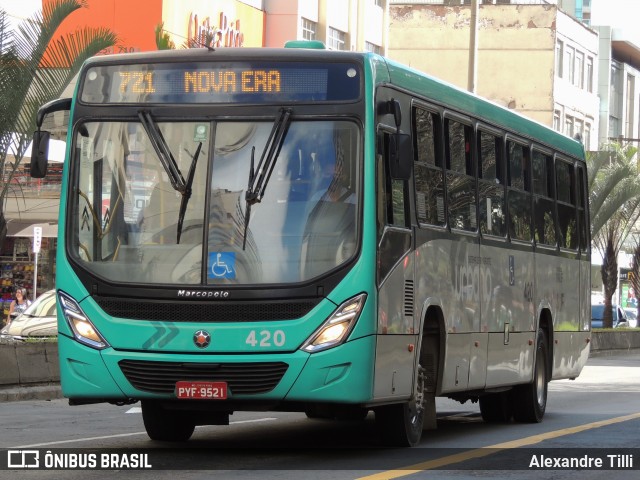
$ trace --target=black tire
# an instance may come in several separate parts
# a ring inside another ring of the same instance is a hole
[[[144,425],[148,436],[153,440],[171,442],[183,442],[189,440],[195,429],[195,422],[182,412],[176,411],[169,411],[163,408],[158,403],[151,401],[142,401],[142,413]]]
[[[524,423],[537,423],[541,422],[546,409],[549,377],[548,373],[550,369],[548,364],[549,360],[547,339],[545,331],[539,328],[538,333],[533,382],[529,384],[516,386],[513,393],[514,417],[516,421]]]
[[[513,417],[512,396],[510,391],[507,392],[503,392],[485,395],[479,398],[479,404],[482,417],[485,422],[494,423],[509,423]]]
[[[415,446],[420,442],[422,435],[424,421],[425,401],[424,389],[425,381],[425,370],[420,366],[418,366],[416,385],[414,397],[407,403],[383,406],[375,410],[376,423],[380,432],[383,443],[388,446],[395,447],[411,447]]]

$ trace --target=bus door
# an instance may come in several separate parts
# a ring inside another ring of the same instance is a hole
[[[414,305],[414,260],[412,254],[412,232],[410,226],[410,215],[408,185],[410,167],[412,159],[410,136],[401,133],[400,102],[394,99],[387,99],[388,107],[378,110],[380,122],[377,135],[376,171],[377,273],[378,299],[378,320],[374,394],[375,398],[402,399],[411,395],[414,382],[414,373],[417,349],[406,348],[408,344],[417,347],[418,326]],[[410,111],[406,100],[406,112]]]

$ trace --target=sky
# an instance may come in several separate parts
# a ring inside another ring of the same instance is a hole
[[[593,25],[606,25],[627,30],[631,33],[637,31],[638,20],[640,17],[640,0],[592,0],[591,13]]]
[[[20,22],[20,19],[28,18],[33,13],[41,9],[42,4],[42,0],[0,0],[0,8],[10,15],[10,20],[14,25]]]

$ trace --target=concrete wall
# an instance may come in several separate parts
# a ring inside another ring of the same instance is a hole
[[[0,343],[0,387],[7,386],[21,386],[54,382],[58,382],[60,378],[58,355],[58,346],[56,342],[44,342],[40,343]]]

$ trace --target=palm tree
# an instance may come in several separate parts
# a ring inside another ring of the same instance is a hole
[[[593,245],[603,254],[603,263],[601,270],[604,292],[604,310],[603,327],[612,327],[612,297],[617,287],[618,279],[618,269],[617,258],[621,248],[640,216],[640,175],[638,169],[637,148],[630,145],[622,146],[616,143],[604,145],[601,150],[587,156],[587,164],[589,171],[589,182],[592,235]]]
[[[3,174],[0,183],[0,242],[4,241],[6,233],[6,221],[4,217],[4,205],[11,181],[18,170],[34,130],[37,111],[41,105],[60,96],[65,88],[77,73],[84,61],[104,49],[116,45],[117,35],[106,28],[80,28],[68,36],[54,36],[57,29],[74,11],[87,6],[86,0],[56,0],[45,3],[42,10],[20,24],[17,29],[10,29],[6,12],[0,9],[0,170]],[[9,160],[8,155],[10,145],[14,154],[14,161]]]
[[[158,50],[163,50],[176,49],[175,44],[168,33],[164,29],[164,21],[155,26],[155,38],[156,46]]]

